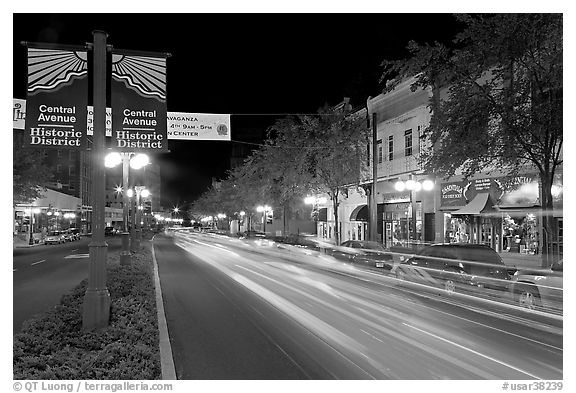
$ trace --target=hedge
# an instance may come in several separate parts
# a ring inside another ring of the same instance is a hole
[[[110,322],[108,327],[94,332],[82,332],[82,306],[88,280],[82,281],[71,293],[63,296],[59,305],[41,316],[25,322],[22,331],[14,336],[13,352],[13,369],[14,379],[72,380],[76,379],[93,380],[152,380],[161,378],[155,296],[152,274],[152,262],[151,252],[148,247],[140,252],[132,255],[132,265],[124,266],[119,264],[119,254],[108,256],[107,283],[111,299]]]

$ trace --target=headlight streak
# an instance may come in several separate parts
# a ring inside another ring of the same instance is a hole
[[[301,286],[294,286],[238,264],[234,266],[271,282],[275,285],[297,293],[311,300],[313,304],[319,304],[318,309],[323,311],[330,310],[365,325],[367,329],[360,329],[374,340],[384,343],[381,339],[368,331],[373,330],[384,337],[390,337],[451,363],[457,368],[465,370],[474,375],[490,379],[499,379],[491,371],[483,370],[474,364],[442,352],[442,348],[435,348],[422,342],[406,336],[406,331],[401,329],[398,323],[393,323],[389,320],[407,319],[405,315],[399,317],[398,310],[393,310],[376,302],[365,301],[362,297],[352,295],[328,284],[315,281],[313,277],[306,276],[307,271],[285,263],[273,261],[264,264],[292,273],[292,278],[299,282],[335,297],[352,303],[351,307],[361,311],[369,318],[376,319],[372,321],[323,300],[306,291],[300,290]],[[342,346],[345,350],[362,357],[378,370],[386,370],[388,376],[395,373],[374,358],[368,356],[376,349],[370,345],[366,347],[343,331],[327,323],[283,297],[242,275],[231,271],[229,266],[225,266],[213,260],[214,255],[209,254],[209,263],[254,293],[297,321],[316,335],[327,341],[332,348]],[[401,324],[455,347],[475,354],[483,358],[535,378],[541,378],[524,370],[460,344],[451,341],[399,320]],[[446,312],[419,304],[430,311],[439,312],[458,319],[555,349],[562,351],[560,348]],[[186,243],[192,242],[231,253],[241,261],[248,262],[251,266],[268,273],[262,264],[243,257],[223,247],[205,243],[195,239]],[[472,311],[502,319],[502,314],[467,306]],[[379,282],[375,282],[349,274],[343,273],[339,269],[339,273],[354,279],[368,281],[383,286],[391,286]],[[374,277],[386,278],[386,282],[395,282],[396,278],[386,277],[368,271]],[[314,261],[323,260],[328,265],[332,263],[321,257],[313,257]],[[450,299],[447,303],[462,307],[463,305]],[[366,371],[347,356],[342,355],[361,369]],[[375,315],[368,310],[373,310],[385,314]],[[459,294],[463,297],[477,298],[469,295]],[[188,251],[193,249],[178,245]],[[375,356],[380,357],[383,353],[377,352]],[[343,336],[349,340],[342,342]],[[494,301],[486,300],[487,305]],[[326,326],[331,329],[324,332]],[[418,286],[422,284],[410,283]],[[358,326],[356,322],[351,324]],[[372,377],[372,373],[366,372]]]
[[[458,347],[458,348],[463,349],[472,353],[479,356],[500,364],[507,367],[531,377],[539,380],[544,379],[535,375],[504,362],[498,360],[483,354],[471,349],[438,336],[434,334],[430,333],[418,328],[405,323],[402,324],[406,326],[421,332],[442,341]]]

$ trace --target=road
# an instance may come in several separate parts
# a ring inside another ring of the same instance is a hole
[[[348,265],[321,254],[307,255],[300,249],[282,250],[275,247],[258,247],[254,243],[215,235],[176,233],[171,237],[157,236],[154,242],[177,376],[181,379],[377,379],[421,380],[438,379],[460,380],[485,379],[493,380],[562,379],[563,343],[562,321],[550,324],[534,318],[527,312],[508,306],[500,308],[478,302],[464,302],[399,286],[399,281],[380,273]]]
[[[89,238],[84,238],[80,240],[58,245],[40,245],[29,248],[18,248],[13,250],[13,334],[21,330],[23,322],[37,314],[43,313],[59,303],[61,296],[69,292],[83,280],[88,277],[88,251]],[[119,238],[106,238],[110,252],[121,247]]]

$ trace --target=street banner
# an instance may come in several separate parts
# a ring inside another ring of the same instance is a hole
[[[230,114],[209,114],[193,113],[171,112],[168,115],[168,139],[195,140],[218,140],[231,141],[230,128]]]
[[[24,130],[25,126],[26,101],[22,99],[13,99],[13,129],[20,129]]]
[[[88,67],[86,51],[50,49],[28,47],[28,84],[26,105],[25,136],[24,146],[38,148],[50,148],[80,150],[86,149],[86,128],[88,89]]]
[[[109,106],[106,109],[106,123],[105,127],[106,131],[105,135],[108,137],[112,137],[112,110]],[[94,123],[93,117],[94,115],[93,106],[88,106],[87,119],[87,135],[93,135],[93,131]]]
[[[126,54],[115,50],[112,55],[112,70],[111,93],[112,115],[112,150],[135,152],[141,151],[150,152],[168,152],[166,90],[166,59],[164,54],[159,54],[160,57],[143,56]]]
[[[231,140],[230,114],[205,114],[199,113],[167,112],[167,137],[171,140]],[[26,100],[13,98],[13,129],[24,130],[25,126],[24,120],[26,115]],[[106,107],[106,137],[112,136],[112,108]],[[92,106],[87,106],[87,135],[93,135],[93,110]]]

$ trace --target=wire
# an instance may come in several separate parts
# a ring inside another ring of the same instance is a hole
[[[335,147],[327,146],[319,146],[315,147],[307,146],[285,146],[275,145],[256,143],[247,142],[234,140],[230,140],[230,142],[253,145],[263,147],[281,148],[284,149],[313,149],[311,150],[320,149],[335,149]],[[342,149],[348,149],[351,147],[347,146],[342,146]]]

